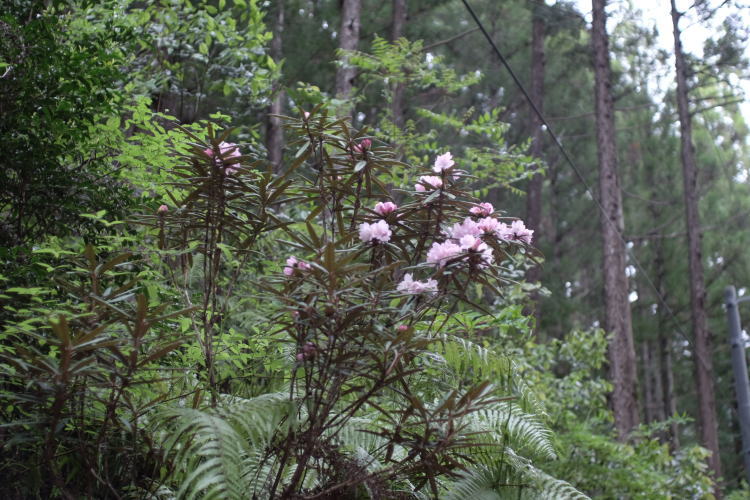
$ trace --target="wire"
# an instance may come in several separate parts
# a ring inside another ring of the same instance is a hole
[[[467,0],[461,0],[497,56],[521,92],[559,150],[565,160],[572,169],[602,214],[604,220],[612,225],[627,254],[631,259],[653,291],[659,302],[668,313],[677,328],[678,333],[685,338],[693,353],[697,356],[691,339],[683,330],[677,317],[644,269],[632,251],[628,247],[627,241],[623,237],[618,227],[607,215],[606,211],[588,183],[562,144],[546,119],[540,111],[519,79],[479,19]],[[700,362],[706,367],[706,361],[701,358]]]

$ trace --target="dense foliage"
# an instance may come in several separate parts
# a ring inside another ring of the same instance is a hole
[[[547,163],[529,155],[528,109],[497,66],[476,66],[477,41],[460,3],[412,1],[405,39],[387,40],[390,6],[363,9],[359,51],[336,52],[339,2],[166,0],[52,1],[13,0],[0,7],[0,345],[0,494],[5,498],[448,498],[713,498],[718,489],[696,440],[689,343],[678,325],[688,312],[678,219],[679,155],[670,94],[656,95],[651,87],[664,55],[636,18],[623,14],[613,42],[627,216],[626,237],[642,268],[630,262],[632,309],[643,379],[646,422],[625,442],[617,441],[608,399],[612,386],[606,378],[607,333],[599,329],[602,304],[595,210],[588,192],[551,147],[545,147]],[[746,225],[746,127],[731,95],[746,66],[736,47],[743,38],[736,19],[729,16],[694,67],[695,137],[704,188],[701,207],[707,229],[729,218]],[[588,114],[592,81],[584,20],[566,3],[531,8],[523,2],[477,2],[479,13],[517,21],[492,25],[494,37],[506,41],[512,65],[524,71],[532,15],[545,17],[548,80],[571,83],[549,86],[545,108],[580,166],[595,156]],[[709,301],[714,304],[729,276],[746,279],[745,235],[706,231]],[[545,175],[544,220],[534,232],[521,221],[527,181],[535,172]],[[739,460],[732,450],[740,431],[726,424],[722,431],[723,488],[743,496]],[[272,121],[264,110],[281,95],[284,160],[272,166],[262,132]],[[734,423],[727,351],[716,351],[720,422]],[[648,387],[658,370],[668,370],[678,414],[660,409]],[[336,58],[357,69],[356,90],[347,101],[332,95]],[[272,33],[284,45],[276,60],[269,56]],[[708,315],[716,332],[723,330],[721,309]]]

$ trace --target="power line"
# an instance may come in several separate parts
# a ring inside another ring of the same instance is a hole
[[[681,336],[685,338],[693,353],[697,355],[690,338],[683,330],[676,316],[632,251],[628,247],[627,241],[623,237],[618,227],[607,215],[606,211],[586,180],[552,129],[549,123],[533,101],[529,94],[479,19],[467,0],[461,0],[497,56],[510,75],[516,85],[521,92],[559,150],[565,160],[572,169],[594,202],[606,221],[612,225],[626,252],[629,256],[657,297],[659,302],[669,314]],[[701,359],[701,363],[705,364],[705,360]]]

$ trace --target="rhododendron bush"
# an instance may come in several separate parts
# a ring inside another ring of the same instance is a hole
[[[195,170],[206,164],[215,169],[214,183],[203,192],[206,202],[197,210],[199,197],[191,192],[181,204],[195,207],[181,215],[171,213],[166,229],[178,240],[195,229],[209,270],[223,266],[228,252],[251,253],[248,238],[276,239],[281,249],[274,255],[278,271],[261,279],[261,289],[272,296],[276,311],[272,321],[274,339],[287,345],[289,367],[284,388],[273,403],[284,409],[276,425],[264,428],[264,446],[256,450],[252,480],[242,479],[255,495],[268,498],[327,495],[332,499],[365,485],[369,488],[397,488],[441,498],[462,483],[455,479],[478,465],[470,450],[492,449],[487,467],[528,478],[529,462],[516,453],[524,452],[514,422],[523,421],[539,434],[532,453],[553,456],[547,432],[533,414],[539,410],[520,381],[512,376],[512,363],[499,353],[490,353],[462,330],[458,314],[472,309],[491,316],[493,308],[502,307],[505,288],[513,287],[525,262],[532,253],[532,233],[522,223],[470,194],[471,175],[446,148],[427,165],[404,165],[396,160],[391,149],[319,109],[300,112],[300,118],[285,117],[295,158],[279,178],[262,177],[263,161],[248,163],[236,146],[214,137],[211,148],[197,143],[192,161]],[[213,405],[229,404],[211,367],[210,319],[204,323],[204,344]],[[409,169],[417,184],[405,189],[386,185],[382,180],[393,166]],[[188,435],[196,414],[176,411],[165,421]],[[269,183],[247,198],[238,187],[260,178]],[[210,212],[223,229],[214,232],[199,211]],[[204,295],[207,305],[223,299],[208,287]],[[176,468],[187,477],[198,464],[189,461]],[[208,317],[230,314],[218,306]]]
[[[94,292],[82,296],[69,321],[73,339],[95,339],[81,343],[89,371],[63,376],[82,389],[46,390],[57,375],[33,372],[33,365],[57,366],[56,352],[68,352],[65,335],[46,338],[55,349],[22,353],[10,383],[27,384],[22,376],[39,378],[39,403],[21,403],[24,413],[42,415],[37,441],[45,470],[56,479],[55,488],[65,489],[64,476],[99,458],[100,448],[59,424],[83,407],[96,408],[76,425],[98,436],[117,435],[133,443],[128,474],[104,467],[102,487],[142,474],[128,487],[142,495],[158,492],[179,497],[228,498],[349,498],[366,489],[372,498],[465,498],[478,478],[488,474],[509,491],[580,496],[574,488],[543,473],[536,463],[555,458],[549,432],[541,420],[542,410],[504,353],[489,350],[471,325],[484,316],[491,324],[482,334],[528,329],[509,296],[518,297],[525,264],[534,255],[532,234],[521,221],[471,194],[472,175],[447,145],[422,166],[399,163],[388,146],[318,108],[285,119],[294,155],[280,174],[246,145],[229,142],[231,131],[183,129],[185,142],[174,148],[180,164],[170,172],[166,197],[122,227],[123,234],[138,232],[140,238],[117,237],[129,251],[101,261],[89,246],[80,291],[94,275]],[[404,187],[382,181],[395,166],[411,173]],[[97,274],[102,269],[120,284],[100,291]],[[69,452],[71,465],[60,466],[55,456]],[[174,313],[166,313],[160,297],[174,303]],[[132,303],[129,290],[147,290]],[[59,432],[45,431],[49,416]],[[105,363],[118,376],[103,376]]]

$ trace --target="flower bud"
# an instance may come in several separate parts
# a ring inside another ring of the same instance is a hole
[[[158,208],[157,213],[160,215],[166,214],[168,211],[169,210],[167,205],[163,204]]]
[[[372,143],[371,139],[366,139],[361,140],[358,145],[357,144],[352,147],[353,151],[359,153],[363,153],[371,149]]]

